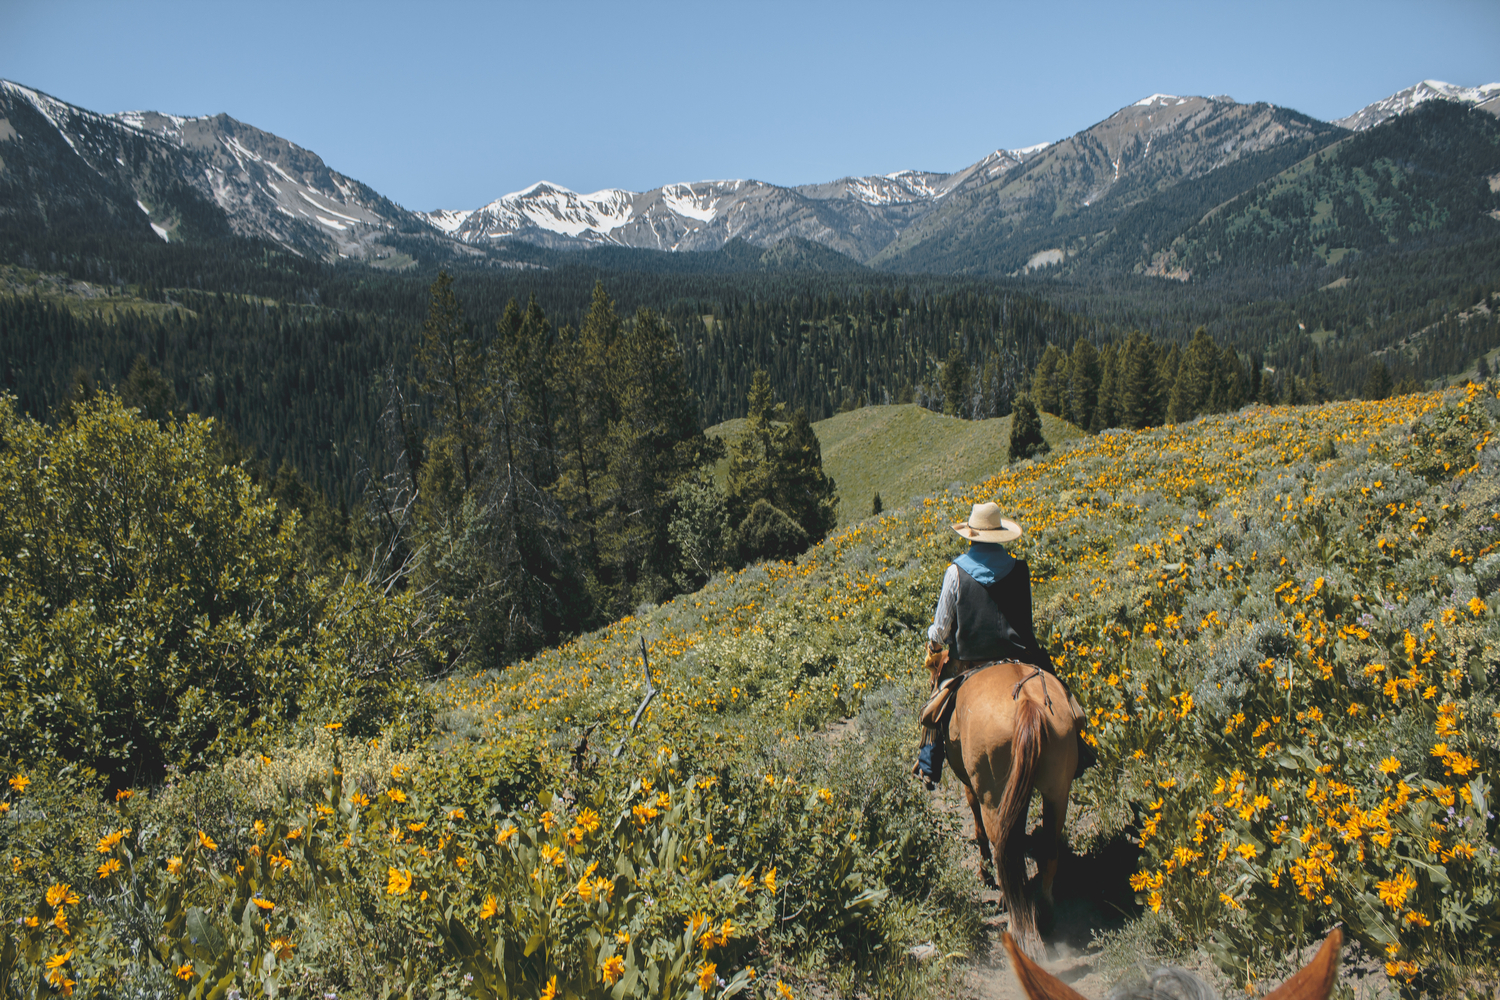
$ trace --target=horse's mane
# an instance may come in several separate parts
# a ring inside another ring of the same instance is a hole
[[[1129,983],[1118,986],[1108,994],[1107,1000],[1220,1000],[1219,993],[1197,975],[1179,967],[1163,967],[1157,969],[1148,980]]]

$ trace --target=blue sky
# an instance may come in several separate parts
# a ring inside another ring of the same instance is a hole
[[[1325,119],[1338,117],[1427,77],[1472,86],[1500,79],[1500,4],[1492,0],[1194,3],[565,3],[100,3],[0,0],[0,75],[97,111],[148,109],[185,114],[226,113],[318,152],[328,164],[413,209],[474,207],[543,178],[583,192],[611,186],[639,190],[674,181],[738,177],[793,184],[908,168],[955,170],[994,150],[1064,137],[1153,92],[1230,95],[1240,101],[1268,100]]]

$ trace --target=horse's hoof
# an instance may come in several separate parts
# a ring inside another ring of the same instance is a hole
[[[1044,936],[1050,935],[1055,928],[1056,922],[1054,908],[1050,901],[1043,899],[1037,899],[1035,910],[1035,921],[1038,932]]]

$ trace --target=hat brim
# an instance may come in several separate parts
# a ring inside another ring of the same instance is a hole
[[[1018,523],[1002,517],[1000,520],[1002,527],[998,529],[980,529],[971,527],[965,522],[956,523],[952,525],[953,530],[964,538],[974,541],[996,543],[1003,543],[1017,540],[1024,534],[1024,530]]]

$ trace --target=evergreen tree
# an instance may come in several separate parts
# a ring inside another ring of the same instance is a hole
[[[812,429],[805,409],[799,408],[793,412],[780,442],[774,503],[805,531],[811,540],[820,541],[837,523],[838,498],[835,481],[823,471],[820,443]]]
[[[1491,371],[1486,355],[1481,354],[1476,364],[1476,378],[1480,381],[1485,381],[1489,379]]]
[[[837,499],[834,481],[823,472],[820,447],[804,409],[795,410],[784,425],[773,422],[779,408],[773,405],[769,378],[763,370],[753,374],[748,399],[749,409],[745,432],[732,447],[727,492],[729,516],[735,527],[741,556],[747,560],[784,553],[780,547],[790,536],[779,528],[781,520],[760,507],[764,503],[796,527],[804,540],[820,540],[837,522]],[[759,549],[745,539],[770,539],[771,549]],[[752,528],[744,527],[755,516]]]
[[[1016,399],[1013,412],[1009,445],[1009,460],[1013,462],[1045,454],[1050,451],[1050,446],[1043,437],[1040,419],[1037,408],[1028,395],[1022,395]]]
[[[940,378],[940,384],[944,397],[943,412],[948,415],[966,418],[970,416],[970,391],[971,375],[969,365],[962,351],[958,346],[953,346],[944,364]]]
[[[1222,386],[1222,405],[1217,406],[1215,412],[1238,411],[1251,397],[1248,385],[1248,375],[1238,354],[1230,345],[1225,345],[1221,351],[1220,377],[1216,382],[1216,386]]]
[[[1140,330],[1131,333],[1122,350],[1123,356],[1119,363],[1117,425],[1130,429],[1140,429],[1152,425],[1152,419],[1157,407],[1158,365],[1155,348]]]
[[[1099,352],[1089,340],[1080,338],[1075,344],[1068,366],[1068,388],[1066,400],[1067,420],[1086,430],[1092,426],[1098,404],[1102,372]]]
[[[1305,402],[1314,403],[1326,403],[1330,397],[1328,385],[1322,374],[1318,355],[1315,351],[1311,356],[1310,365],[1311,370],[1306,382],[1306,397]]]
[[[1119,422],[1118,400],[1119,396],[1119,359],[1120,353],[1113,343],[1105,345],[1100,355],[1100,380],[1098,398],[1088,430],[1095,433],[1107,428],[1118,426]]]
[[[120,401],[125,407],[138,409],[142,416],[161,424],[180,415],[178,399],[170,383],[155,369],[149,365],[143,355],[138,355],[125,382],[119,386]]]
[[[873,496],[872,501],[871,512],[872,516],[879,516],[883,511],[883,503],[878,491]]]
[[[1059,386],[1060,372],[1065,366],[1067,357],[1057,345],[1049,343],[1037,365],[1032,379],[1031,396],[1034,405],[1042,411],[1058,415],[1062,414],[1062,393]]]
[[[479,410],[483,388],[484,367],[482,351],[468,337],[467,323],[452,287],[453,279],[444,270],[430,286],[428,316],[422,327],[422,345],[418,350],[417,361],[421,377],[420,389],[432,399],[434,419],[443,431],[439,443],[454,459],[465,490],[472,484],[474,455],[481,437]]]
[[[1375,401],[1383,400],[1391,396],[1393,387],[1392,379],[1389,369],[1383,362],[1375,361],[1368,366],[1368,373],[1362,391],[1363,399]]]
[[[1171,396],[1182,362],[1183,352],[1176,343],[1167,348],[1153,344],[1157,357],[1157,378],[1147,425],[1155,426],[1167,421],[1167,411]]]
[[[595,488],[597,550],[602,581],[612,588],[611,613],[629,612],[642,600],[662,600],[674,571],[668,536],[673,493],[679,481],[722,453],[719,445],[704,436],[699,426],[697,401],[685,377],[681,356],[674,338],[653,310],[641,310],[607,349],[616,416],[609,423],[604,446],[605,463]]]
[[[1209,409],[1216,376],[1222,361],[1220,353],[1203,327],[1198,327],[1188,348],[1178,365],[1166,417],[1169,423],[1184,423]]]

